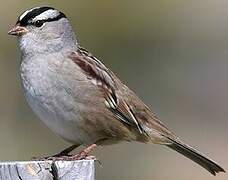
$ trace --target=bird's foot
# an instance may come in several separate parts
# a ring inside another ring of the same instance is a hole
[[[58,154],[52,156],[44,157],[37,157],[33,158],[33,160],[42,161],[49,161],[47,160],[54,161],[67,161],[84,160],[96,160],[96,157],[95,156],[91,156],[89,155],[92,150],[98,146],[95,144],[93,144],[89,146],[81,151],[77,154],[74,155],[64,154],[62,152]]]
[[[88,155],[98,146],[95,144],[93,144],[89,146],[84,149],[77,154],[76,155],[66,156],[62,158],[65,158],[63,159],[67,161],[82,160],[95,160],[96,158],[97,157],[93,156]]]

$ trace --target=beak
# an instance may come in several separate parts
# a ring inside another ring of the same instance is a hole
[[[28,29],[24,27],[17,25],[11,29],[8,33],[10,35],[21,36],[27,33],[28,31]]]

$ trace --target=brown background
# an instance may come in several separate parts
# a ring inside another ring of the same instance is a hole
[[[68,145],[57,137],[42,124],[26,104],[20,84],[19,73],[20,55],[16,43],[16,39],[7,35],[7,31],[15,22],[18,15],[28,8],[39,5],[49,5],[61,10],[68,16],[77,32],[81,44],[95,54],[140,96],[152,108],[168,127],[185,140],[215,160],[228,169],[228,144],[227,140],[228,116],[228,13],[228,1],[222,0],[194,0],[190,1],[166,0],[124,0],[86,0],[48,1],[22,0],[1,0],[0,13],[0,141],[0,160],[27,160],[34,156],[54,153]],[[134,143],[123,143],[115,146],[99,147],[94,153],[103,163],[102,167],[98,166],[97,180],[149,180],[153,179],[158,180],[207,180],[214,179],[223,180],[227,179],[228,174],[222,174],[215,178],[197,165],[164,147]]]

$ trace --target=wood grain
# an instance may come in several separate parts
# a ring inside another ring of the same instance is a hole
[[[95,180],[95,162],[92,160],[82,160],[80,161],[54,161],[56,162],[50,161],[30,161],[10,162],[0,162],[0,180]]]

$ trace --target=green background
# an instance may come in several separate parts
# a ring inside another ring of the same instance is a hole
[[[28,8],[39,5],[49,5],[63,11],[69,18],[77,34],[80,43],[94,54],[111,69],[132,89],[141,97],[144,101],[162,120],[166,125],[183,139],[221,164],[224,168],[228,170],[228,142],[227,138],[228,132],[228,51],[228,1],[222,0],[194,0],[190,1],[182,0],[123,0],[78,0],[56,1],[14,0],[1,1],[0,12],[0,116],[0,160],[28,160],[33,156],[45,155],[55,153],[67,146],[68,144],[56,136],[40,122],[25,102],[20,82],[19,72],[20,58],[20,53],[16,43],[16,38],[7,35],[7,31],[15,24],[17,16]],[[93,152],[102,163],[102,167],[97,165],[97,180],[136,180],[140,179],[147,180],[193,180],[207,180],[214,179],[223,180],[227,179],[227,174],[219,174],[216,179],[197,165],[165,147],[156,145],[148,145],[137,143],[124,143],[117,145],[100,147]]]

